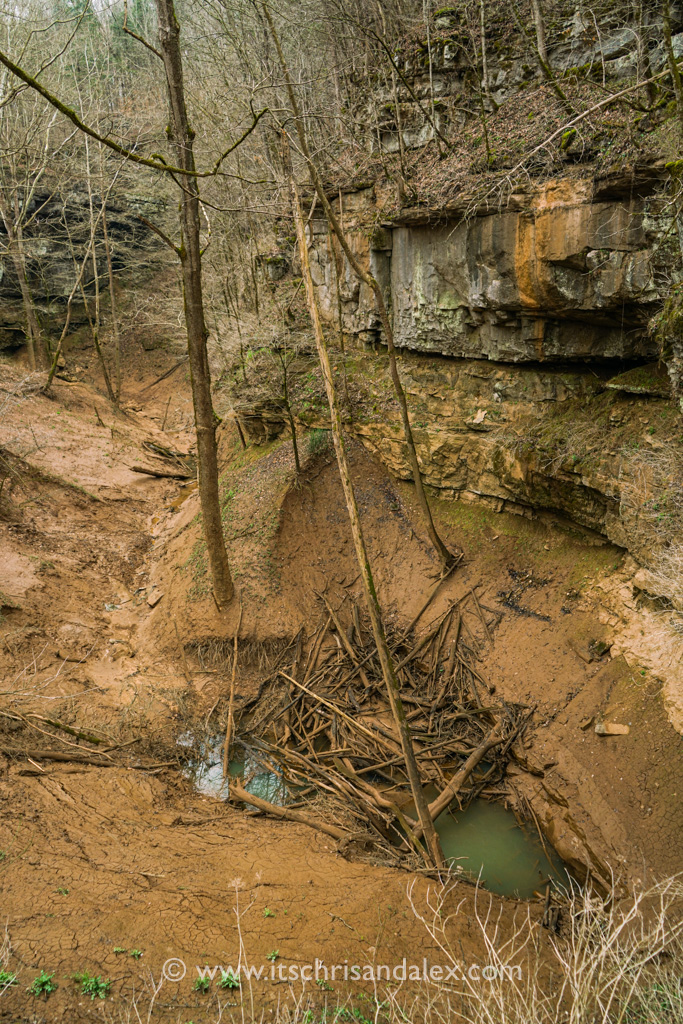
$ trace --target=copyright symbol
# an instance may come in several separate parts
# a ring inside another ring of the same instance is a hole
[[[162,974],[165,979],[171,982],[179,982],[185,977],[186,971],[186,965],[180,958],[169,958],[164,964],[162,968]]]

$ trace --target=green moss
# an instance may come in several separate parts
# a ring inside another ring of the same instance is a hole
[[[577,135],[577,130],[573,128],[565,132],[561,135],[560,150],[565,153],[569,148]]]
[[[549,532],[543,523],[510,513],[496,513],[484,505],[435,499],[433,509],[438,521],[446,523],[455,529],[465,550],[485,562],[500,565],[501,557],[523,558],[537,566],[543,575],[550,568],[563,567],[568,574],[566,581],[576,587],[581,587],[597,577],[618,568],[624,553],[610,544],[598,545],[587,544],[581,531],[562,526],[553,536],[552,546],[548,545]]]

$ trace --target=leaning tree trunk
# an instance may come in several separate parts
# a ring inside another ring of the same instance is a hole
[[[423,789],[397,679],[383,628],[380,608],[365,544],[342,434],[341,417],[328,353],[322,329],[310,268],[305,230],[297,191],[292,177],[291,186],[294,214],[303,275],[311,318],[329,406],[333,439],[359,567],[374,638],[393,716],[399,735],[404,759],[422,834],[427,844],[428,860],[436,867],[443,865],[443,855]]]
[[[436,529],[424,487],[408,411],[407,401],[398,370],[392,329],[381,288],[374,276],[364,269],[350,247],[343,230],[327,198],[323,184],[309,149],[304,126],[288,67],[274,23],[268,7],[264,5],[263,10],[271,31],[285,79],[290,104],[295,121],[300,148],[307,162],[312,183],[325,213],[329,226],[338,239],[342,249],[355,275],[372,290],[383,329],[388,351],[391,378],[400,410],[402,425],[417,496],[430,539],[445,568],[451,568],[455,558],[443,542]]]
[[[217,420],[212,406],[210,374],[207,349],[208,333],[204,317],[200,239],[200,216],[199,193],[193,149],[194,134],[190,126],[185,99],[178,23],[176,19],[173,0],[156,0],[161,54],[165,68],[170,109],[171,134],[175,147],[178,166],[185,172],[181,177],[181,219],[182,241],[180,251],[186,324],[197,442],[199,490],[205,537],[215,596],[219,608],[231,601],[234,591],[223,534],[219,494],[216,437]]]

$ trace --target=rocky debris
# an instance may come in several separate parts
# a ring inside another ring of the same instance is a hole
[[[276,439],[284,431],[286,424],[285,413],[280,404],[273,401],[266,400],[261,402],[240,404],[236,406],[234,411],[237,419],[249,442],[259,445],[264,444]]]
[[[630,733],[630,729],[628,725],[609,722],[604,722],[600,720],[596,722],[594,729],[595,735],[604,736],[628,735]]]

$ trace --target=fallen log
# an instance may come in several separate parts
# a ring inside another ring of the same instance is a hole
[[[144,387],[139,393],[142,394],[171,375],[178,368],[188,361],[189,356],[185,355],[179,361],[149,384]]]
[[[75,737],[95,744],[99,744],[107,742],[107,740],[90,733],[81,731],[58,720],[47,718],[36,713],[28,712],[25,717],[37,719],[69,734]]]
[[[93,755],[75,753],[38,748],[15,748],[4,745],[0,747],[0,752],[11,757],[22,757],[30,759],[59,761],[60,762],[71,762],[101,767],[133,768],[139,770],[145,770],[155,768],[176,766],[177,762],[170,762],[146,764],[125,765],[113,760],[107,760],[93,752]]]
[[[133,472],[159,478],[182,479],[191,479],[195,474],[190,471],[178,471],[134,465],[128,468]]]
[[[235,798],[245,803],[252,805],[260,810],[279,818],[310,826],[327,834],[336,839],[343,839],[351,836],[350,832],[333,825],[312,818],[298,811],[275,805],[253,795],[244,789],[234,779],[230,781],[229,789],[230,799]]]

